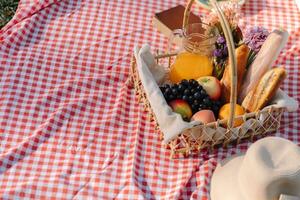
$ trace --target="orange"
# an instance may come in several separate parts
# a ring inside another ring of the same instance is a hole
[[[173,65],[171,67],[169,76],[171,81],[171,82],[176,83],[180,82],[183,79],[198,79],[199,77],[212,75],[213,67],[213,66],[212,62],[210,58],[204,55],[196,54],[187,52],[183,52],[183,53],[178,54]]]
[[[219,119],[229,119],[230,115],[230,103],[228,103],[224,105],[220,108],[219,113]],[[238,116],[245,114],[245,111],[243,107],[237,104],[236,103],[235,110],[235,117]],[[236,119],[234,121],[234,125],[232,126],[236,127],[239,126],[243,123],[243,119]]]

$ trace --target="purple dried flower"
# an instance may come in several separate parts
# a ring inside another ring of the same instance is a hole
[[[266,39],[269,34],[268,30],[262,27],[255,26],[248,29],[246,31],[244,39],[245,44],[247,44],[250,48],[252,50],[257,53],[260,49],[262,45]]]
[[[226,42],[224,37],[222,36],[220,36],[218,37],[216,42],[219,44],[225,44]]]
[[[222,57],[222,49],[215,49],[213,53],[215,57]]]
[[[219,36],[216,41],[216,48],[213,53],[214,56],[220,59],[226,59],[227,55],[228,57],[228,52],[225,38],[223,37],[225,36]]]

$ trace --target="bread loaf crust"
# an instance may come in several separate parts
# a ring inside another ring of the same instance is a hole
[[[250,91],[243,101],[242,106],[249,112],[255,112],[263,108],[272,98],[275,94],[277,90],[282,82],[286,77],[286,72],[284,68],[273,68],[264,74],[257,85],[254,89]]]
[[[234,51],[236,52],[237,64],[237,94],[239,94],[240,90],[246,70],[246,67],[248,55],[250,50],[247,45],[244,44],[240,46]],[[230,100],[231,88],[231,76],[230,63],[228,63],[225,68],[222,79],[221,78],[222,96],[222,100],[226,103],[228,103]]]
[[[245,75],[244,79],[239,96],[239,102],[242,102],[249,92],[254,89],[259,81],[266,72],[272,68],[273,64],[276,60],[287,42],[288,38],[288,34],[289,35],[287,31],[282,29],[274,29],[269,35],[266,40],[263,44],[255,59],[251,65],[248,69],[246,74]]]

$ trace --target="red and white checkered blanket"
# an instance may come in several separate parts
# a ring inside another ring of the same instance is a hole
[[[138,103],[133,90],[126,82],[130,72],[130,59],[133,47],[148,42],[153,49],[166,50],[167,39],[153,28],[151,21],[154,13],[186,2],[182,0],[149,1],[145,0],[118,0],[108,1],[86,0],[21,0],[16,15],[0,32],[0,199],[36,199],[204,199],[209,199],[209,190],[210,178],[218,160],[246,150],[250,143],[245,142],[227,149],[218,148],[211,152],[203,152],[196,156],[183,159],[170,159],[168,150],[164,149],[152,123],[148,121],[147,115]],[[293,0],[248,0],[242,9],[241,28],[260,24],[271,30],[276,27],[285,27],[290,33],[289,43],[276,64],[284,66],[288,72],[288,76],[281,88],[300,102],[300,13]],[[284,114],[281,128],[277,135],[300,143],[300,112]],[[201,9],[195,9],[196,13],[207,13]]]

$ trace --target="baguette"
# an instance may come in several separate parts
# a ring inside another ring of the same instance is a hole
[[[282,82],[286,77],[286,72],[284,68],[273,68],[263,75],[263,76],[256,87],[248,93],[248,94],[245,98],[242,103],[242,105],[247,111],[248,112],[255,112],[263,108],[272,98],[275,94],[277,90]]]
[[[246,75],[245,76],[243,84],[242,82],[241,92],[239,96],[239,102],[242,102],[246,95],[256,86],[258,82],[261,78],[272,66],[278,57],[280,52],[283,48],[287,42],[288,36],[288,32],[284,30],[278,29],[277,29],[270,33],[270,34],[265,41],[252,64],[247,71]]]
[[[236,54],[237,62],[237,94],[239,94],[244,75],[246,71],[246,67],[248,55],[250,50],[247,45],[243,44],[235,50]],[[220,82],[221,82],[222,94],[222,100],[226,103],[228,103],[230,100],[231,88],[231,78],[230,63],[228,63],[224,71],[223,76]]]

